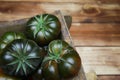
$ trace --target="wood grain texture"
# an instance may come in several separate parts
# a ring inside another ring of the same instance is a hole
[[[93,71],[89,71],[91,72],[86,73],[86,76],[87,80],[97,80],[98,78],[95,72]]]
[[[75,2],[86,3],[120,3],[120,1],[118,0],[108,0],[110,1],[102,0],[0,0],[1,1],[14,2],[73,2],[71,3]]]
[[[120,80],[120,76],[119,75],[117,76],[118,75],[112,76],[114,75],[110,76],[107,76],[103,75],[105,76],[101,75],[103,76],[98,76],[98,80]]]
[[[0,21],[8,21],[21,19],[26,18],[42,13],[51,13],[55,11],[56,10],[61,10],[64,14],[64,15],[68,14],[66,15],[71,15],[73,18],[73,22],[86,22],[84,23],[91,22],[115,22],[119,23],[120,21],[120,5],[118,4],[89,4],[73,3],[26,3],[22,2],[18,4],[15,3],[17,2],[0,2]]]
[[[108,66],[109,70],[115,72],[112,70],[116,70],[115,71],[119,68],[117,66],[119,65],[117,61],[113,60],[114,57],[116,60],[116,55],[118,58],[117,53],[120,53],[118,49],[120,48],[118,47],[114,47],[115,46],[119,46],[120,40],[119,30],[120,16],[120,0],[0,0],[0,21],[8,21],[21,19],[30,17],[34,15],[46,12],[48,12],[50,13],[57,9],[61,10],[64,14],[68,14],[72,16],[73,18],[73,23],[78,23],[75,25],[73,25],[70,31],[71,34],[74,42],[78,49],[78,50],[80,54],[82,49],[82,56],[81,56],[84,60],[83,59],[83,63],[87,63],[85,65],[89,66],[87,70],[91,68],[96,68],[94,69],[98,71],[102,68],[103,70],[103,67],[100,67],[101,65]],[[98,80],[120,80],[120,76],[115,76],[114,74],[111,76],[106,75],[98,76]],[[94,56],[98,58],[99,61],[94,61],[92,62],[86,60],[94,60],[95,60],[94,57]],[[86,50],[86,48],[80,46],[87,46],[92,49],[90,50]],[[108,65],[112,66],[111,62],[115,63],[111,69]],[[106,61],[110,63],[105,64],[101,61]],[[103,56],[99,53],[103,52],[105,55]],[[98,55],[99,56],[102,57],[103,60],[99,59]],[[88,37],[87,35],[87,31],[90,35]],[[103,46],[102,48],[100,47],[94,47],[97,46]],[[86,3],[89,6],[87,7],[86,8]],[[98,15],[98,8],[100,12]],[[118,23],[116,24],[112,24],[111,26],[111,23]],[[91,23],[97,23],[92,25]],[[102,23],[108,23],[106,24],[100,24]],[[108,61],[108,58],[110,58],[110,61]],[[112,54],[113,53],[115,53],[115,56]],[[83,31],[80,30],[81,27]],[[99,65],[93,65],[95,64],[95,63]],[[87,24],[83,24],[84,23],[89,23]],[[86,55],[90,55],[90,57],[88,56]],[[82,33],[79,35],[77,34]],[[112,58],[112,60],[111,61],[111,56]],[[81,23],[83,23],[82,24],[78,24]],[[114,46],[113,47],[109,47],[112,46]],[[110,52],[110,55],[107,55],[109,54]],[[105,71],[102,72],[105,73]],[[106,47],[109,46],[108,48]],[[80,47],[80,52],[79,50]],[[89,54],[87,53],[90,52]],[[113,55],[113,58],[112,56],[111,55]],[[93,59],[90,58],[92,57]],[[89,27],[90,25],[90,29]]]
[[[106,24],[90,23],[83,23],[85,24],[81,23],[76,23],[76,24],[74,23],[70,29],[70,32],[75,45],[76,46],[120,46],[120,24],[115,24],[113,23],[114,24],[110,23]]]
[[[85,70],[85,72],[87,72],[91,70],[94,70],[95,71],[97,75],[107,75],[105,74],[110,75],[114,75],[112,74],[116,75],[119,75],[120,73],[120,61],[119,63],[120,59],[120,47],[76,47],[76,48],[78,52],[81,57],[82,61],[84,62],[83,65],[83,66]]]

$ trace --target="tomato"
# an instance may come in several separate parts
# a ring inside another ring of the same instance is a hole
[[[0,55],[0,61],[1,67],[6,74],[16,76],[21,76],[19,77],[24,76],[31,75],[38,67],[39,66],[40,66],[44,56],[44,50],[35,43],[34,41],[25,39],[17,39],[13,41],[10,44],[5,47]]]
[[[37,15],[29,19],[26,26],[26,34],[28,37],[29,38],[35,41],[41,46],[48,45],[49,43],[50,42],[55,39],[57,38],[60,33],[61,29],[61,24],[59,20],[55,15],[49,14],[40,14],[42,15]]]
[[[54,80],[69,79],[75,77],[78,73],[81,67],[81,60],[79,55],[73,47],[72,47],[66,42],[62,40],[55,40],[51,42],[50,43],[48,46],[48,54],[44,59],[42,65],[42,74],[45,79],[46,80]]]
[[[3,34],[0,40],[0,54],[1,52],[6,46],[7,45],[11,42],[16,39],[25,39],[25,35],[21,33],[17,32],[14,32],[10,31],[12,32],[7,32]]]
[[[32,75],[32,80],[45,80],[42,73],[42,68],[41,67],[35,72],[36,73]]]

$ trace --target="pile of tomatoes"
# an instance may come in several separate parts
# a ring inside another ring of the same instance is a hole
[[[29,19],[27,23],[26,24],[26,28],[25,26],[26,31],[25,33],[12,31],[9,31],[3,34],[0,40],[0,80],[56,80],[69,79],[75,77],[78,73],[81,67],[81,60],[78,53],[74,49],[73,47],[72,47],[66,42],[60,39],[59,40],[59,36],[61,31],[61,24],[59,20],[55,15],[51,14],[39,14],[41,15],[37,15]]]

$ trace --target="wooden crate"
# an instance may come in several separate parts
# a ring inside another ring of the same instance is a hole
[[[64,15],[71,15],[73,19],[72,24],[70,31],[73,41],[75,45],[76,49],[80,55],[82,59],[84,70],[86,73],[92,70],[94,70],[98,76],[98,79],[101,80],[120,80],[120,57],[119,59],[120,53],[120,26],[120,0],[0,0],[0,21],[6,21],[17,20],[30,17],[37,14],[45,12],[52,12],[55,10],[61,10]]]
[[[56,13],[58,17],[61,22],[62,26],[61,33],[62,31],[62,39],[69,43],[73,48],[74,46],[74,45],[70,34],[66,23],[64,17],[60,11],[56,11],[55,13]],[[83,68],[82,66],[79,72],[78,76],[77,76],[73,79],[71,80],[86,80],[85,74]]]
[[[25,31],[25,25],[28,20],[29,19],[20,19],[22,20],[10,21],[0,22],[0,36],[3,36],[1,35],[8,31],[9,31],[23,32],[24,34]],[[60,11],[56,11],[52,14],[55,14],[59,19],[62,25],[61,31],[62,35],[61,33],[62,37],[62,39],[69,43],[70,45],[74,47],[74,45],[72,41],[71,35],[70,34],[65,20],[64,17]],[[69,80],[86,80],[86,77],[84,71],[82,66],[79,72],[79,74],[74,78]]]

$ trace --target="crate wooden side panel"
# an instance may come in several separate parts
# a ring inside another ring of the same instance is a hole
[[[94,4],[96,3],[91,4],[75,3],[69,3],[71,2],[65,3],[46,3],[48,2],[44,3],[40,2],[36,3],[24,2],[20,2],[19,4],[16,2],[0,2],[0,21],[6,21],[17,20],[30,17],[37,14],[44,13],[51,13],[55,11],[56,10],[60,10],[65,14],[63,15],[68,15],[68,14],[72,16],[73,18],[73,22],[86,22],[84,23],[91,22],[120,22],[120,5],[118,4]]]
[[[19,20],[13,21],[4,22],[0,22],[0,36],[2,36],[5,32],[10,31],[23,32],[24,34],[25,30],[25,25],[28,20],[29,19],[23,19]]]
[[[60,19],[62,26],[61,33],[62,31],[62,36],[63,40],[64,40],[70,44],[71,46],[75,48],[70,34],[66,23],[62,13],[60,11],[56,11],[56,14],[58,14],[58,18]],[[78,76],[77,76],[73,79],[70,80],[86,80],[86,78],[83,67],[82,65],[81,68],[78,74]]]

